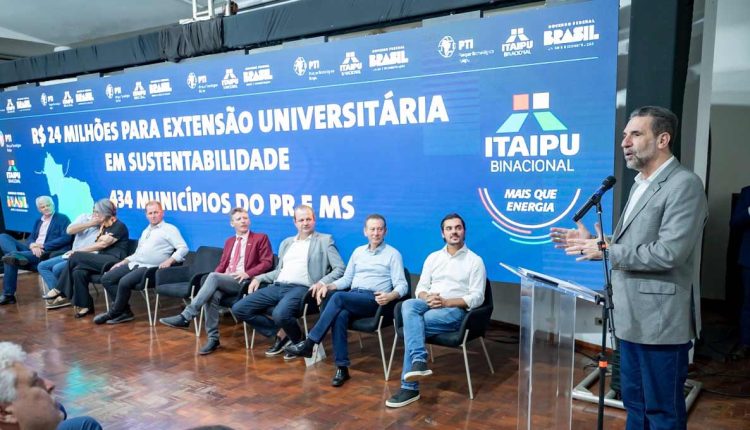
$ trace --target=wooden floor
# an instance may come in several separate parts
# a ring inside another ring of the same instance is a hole
[[[496,373],[490,374],[478,342],[470,343],[470,361],[476,398],[469,401],[461,351],[435,348],[434,375],[422,383],[422,400],[396,411],[385,407],[383,402],[397,390],[403,347],[400,343],[390,381],[385,383],[376,337],[364,336],[364,349],[360,351],[355,335],[350,336],[352,379],[339,389],[329,385],[334,369],[330,358],[307,369],[301,359],[285,362],[281,357],[267,358],[263,353],[269,343],[259,336],[254,350],[245,350],[242,327],[228,317],[221,322],[221,350],[204,358],[195,354],[206,335],[197,340],[193,332],[148,325],[144,297],[135,294],[132,299],[136,321],[115,326],[95,326],[90,317],[80,320],[73,318],[71,307],[47,312],[40,298],[35,274],[21,274],[17,305],[0,306],[0,339],[21,343],[30,354],[32,364],[57,384],[56,395],[72,415],[93,415],[108,429],[183,429],[198,425],[223,424],[237,429],[422,428],[516,429],[518,354],[512,331],[494,327],[488,335],[487,344]],[[750,399],[725,396],[703,391],[689,416],[689,429],[750,429]],[[697,377],[708,389],[748,396],[750,392],[749,363],[734,367],[707,358],[697,364]],[[596,429],[596,405],[574,401],[573,429]],[[624,429],[625,413],[617,409],[606,409],[605,429]],[[577,353],[576,381],[580,380],[591,360]],[[172,315],[181,309],[179,301],[168,299],[159,316]],[[385,334],[388,354],[393,332],[388,328]],[[104,309],[103,296],[95,299],[99,310]]]

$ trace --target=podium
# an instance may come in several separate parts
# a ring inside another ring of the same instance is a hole
[[[597,304],[600,293],[578,285],[523,268],[514,268],[501,263],[503,267],[519,276],[521,280],[520,309],[518,410],[518,430],[543,429],[571,429],[576,309],[576,300],[581,299]]]

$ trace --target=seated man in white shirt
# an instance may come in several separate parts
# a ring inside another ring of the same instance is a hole
[[[110,270],[103,275],[101,280],[110,298],[114,301],[109,311],[98,315],[94,319],[95,324],[117,324],[133,320],[134,316],[129,306],[129,301],[132,291],[138,284],[145,271],[152,267],[166,268],[177,262],[182,262],[189,251],[187,245],[177,228],[173,225],[163,221],[164,214],[161,203],[157,201],[151,201],[146,204],[146,214],[149,224],[140,236],[137,249],[134,254],[127,257],[113,266]]]
[[[405,301],[402,306],[403,326],[405,349],[400,391],[385,402],[386,406],[395,408],[405,406],[420,398],[418,379],[433,374],[427,366],[428,354],[425,345],[425,339],[429,336],[458,330],[467,310],[478,307],[483,303],[486,278],[486,273],[483,260],[465,246],[465,223],[457,213],[445,215],[441,223],[441,235],[446,243],[445,247],[429,255],[425,261],[418,285],[415,291],[416,298]]]

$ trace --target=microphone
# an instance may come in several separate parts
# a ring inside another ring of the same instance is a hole
[[[609,190],[613,187],[616,182],[616,178],[613,176],[609,176],[604,179],[601,186],[588,200],[573,216],[573,221],[577,222],[586,215],[589,210],[598,203],[600,202],[602,196]]]

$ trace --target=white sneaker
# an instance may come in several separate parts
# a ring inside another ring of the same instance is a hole
[[[46,306],[47,309],[55,309],[70,306],[72,305],[68,299],[61,296],[59,296],[53,300],[48,302]]]

